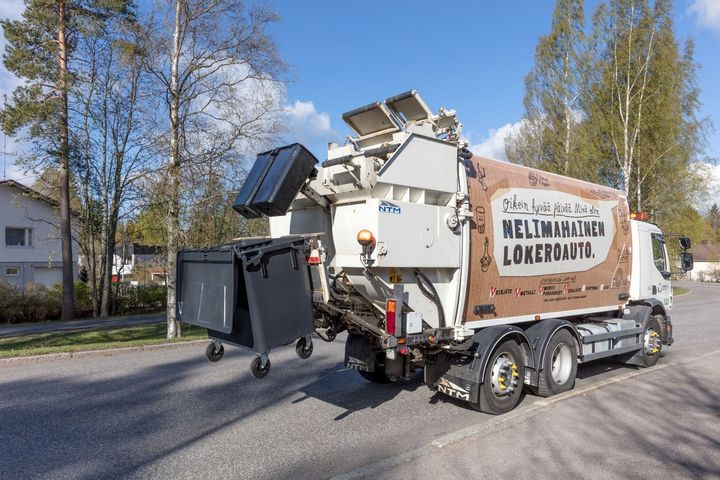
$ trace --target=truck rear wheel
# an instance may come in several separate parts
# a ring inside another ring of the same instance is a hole
[[[662,345],[662,331],[660,323],[656,315],[648,320],[642,337],[643,347],[640,352],[640,359],[643,366],[646,367],[654,366],[658,361],[661,355]]]
[[[542,367],[538,380],[538,386],[536,392],[539,396],[547,397],[570,390],[574,387],[577,370],[577,351],[575,342],[571,333],[567,329],[562,329],[555,333],[547,344]]]
[[[524,374],[524,362],[521,347],[516,341],[509,339],[499,345],[493,352],[490,357],[484,373],[484,381],[480,388],[477,403],[470,402],[471,406],[476,410],[495,415],[511,411],[518,403],[522,394]]]

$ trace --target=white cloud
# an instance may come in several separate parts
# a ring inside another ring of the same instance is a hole
[[[328,114],[324,112],[318,112],[312,101],[306,101],[296,100],[295,102],[285,107],[288,131],[286,137],[288,141],[301,143],[312,150],[317,154],[324,154],[324,147],[328,142],[337,138],[337,134],[332,129],[330,119]],[[322,152],[317,150],[322,148]]]
[[[505,161],[508,161],[505,150],[505,141],[508,136],[518,132],[523,122],[517,122],[512,124],[508,123],[496,129],[490,129],[486,138],[479,143],[468,147],[475,154],[483,157]]]
[[[699,24],[704,27],[713,30],[718,34],[720,34],[720,1],[716,0],[693,0],[688,9],[689,13],[695,16]]]

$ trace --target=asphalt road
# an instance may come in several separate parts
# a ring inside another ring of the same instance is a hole
[[[98,330],[148,324],[153,323],[157,323],[165,320],[166,316],[164,312],[162,313],[131,315],[106,318],[76,320],[63,322],[57,321],[43,323],[2,326],[0,328],[0,337],[11,337],[61,331],[75,331]]]
[[[527,395],[516,410],[500,418],[478,413],[424,387],[419,376],[412,381],[389,385],[372,385],[342,366],[342,337],[330,345],[317,340],[312,358],[298,361],[291,346],[273,351],[270,376],[254,381],[249,372],[250,353],[228,347],[224,359],[215,365],[206,361],[202,346],[190,345],[168,349],[0,367],[0,478],[211,478],[216,479],[423,478],[720,478],[720,321],[720,286],[691,284],[692,294],[677,298],[673,315],[676,343],[655,368],[642,370],[606,361],[580,367],[576,391],[549,400]]]

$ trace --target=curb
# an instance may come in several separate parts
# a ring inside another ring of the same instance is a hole
[[[113,356],[114,354],[150,350],[159,350],[199,344],[209,342],[204,338],[203,340],[196,340],[156,344],[134,346],[93,350],[84,350],[72,352],[53,353],[41,355],[21,356],[4,358],[0,359],[0,367],[25,364],[40,363],[48,361],[62,360],[78,358],[105,356]]]

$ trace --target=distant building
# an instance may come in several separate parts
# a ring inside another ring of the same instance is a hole
[[[688,277],[690,280],[703,281],[720,282],[720,244],[712,244],[708,242],[702,242],[698,243],[693,243],[691,250],[690,250],[693,255],[694,263],[694,267],[692,271],[688,272]]]
[[[159,280],[153,274],[157,269],[152,267],[156,267],[162,264],[165,259],[162,247],[132,244],[117,249],[113,258],[112,281],[115,282],[123,280],[132,275],[136,271],[138,267],[148,267],[146,273],[150,276],[145,279],[134,278],[134,282],[145,283],[149,281],[157,284]]]
[[[59,227],[59,215],[56,201],[14,180],[0,180],[0,235],[2,239],[0,243],[0,280],[20,286],[31,283],[49,286],[62,282],[62,269],[61,246]],[[77,276],[77,245],[73,244],[73,278]]]

